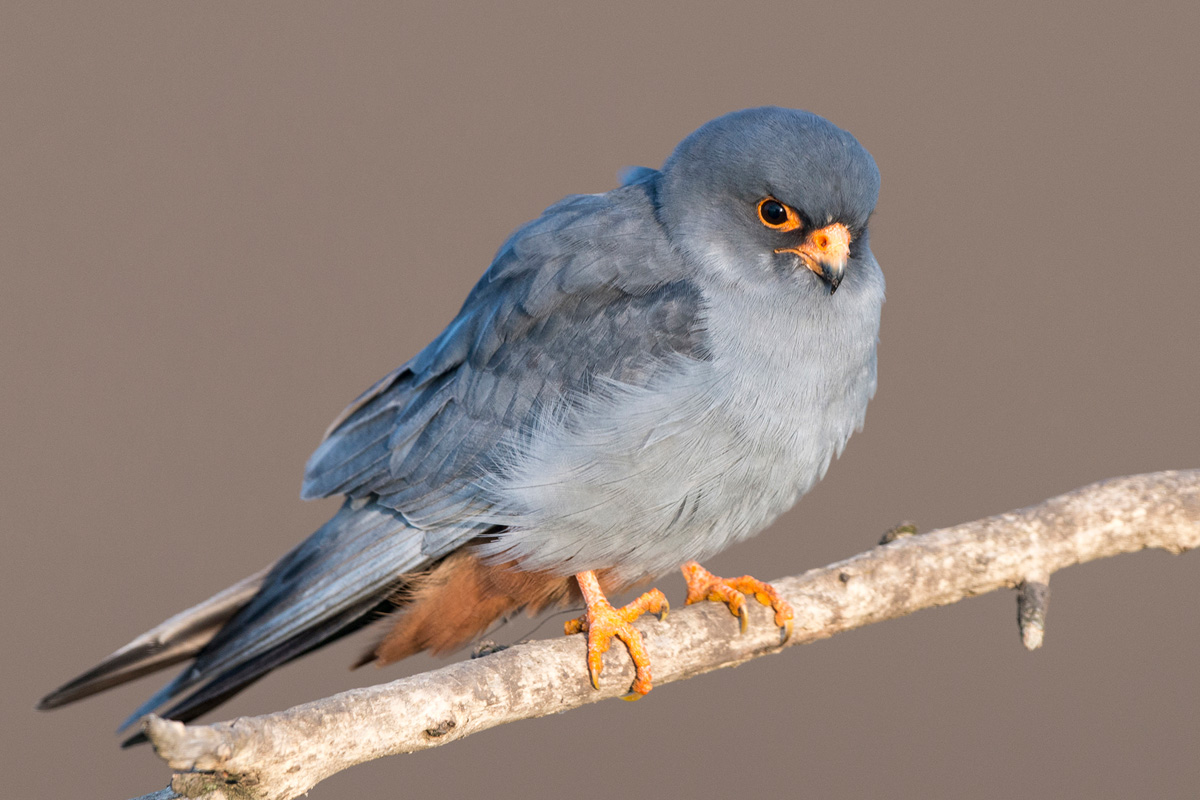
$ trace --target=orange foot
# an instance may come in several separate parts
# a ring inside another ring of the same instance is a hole
[[[791,606],[771,585],[747,575],[738,578],[724,579],[712,574],[695,561],[689,561],[681,567],[688,589],[686,605],[705,600],[724,602],[732,614],[738,617],[742,633],[747,629],[748,618],[743,594],[752,594],[761,604],[771,606],[775,613],[775,623],[781,630],[781,643],[786,642],[792,633],[794,613]]]
[[[635,699],[648,693],[653,686],[648,655],[641,634],[631,623],[646,612],[653,613],[661,620],[666,617],[669,610],[668,601],[661,591],[653,589],[620,609],[614,608],[606,598],[593,571],[586,571],[575,575],[587,607],[585,615],[565,623],[565,633],[569,635],[587,631],[587,660],[590,680],[594,688],[599,689],[599,676],[603,668],[602,655],[609,649],[612,638],[616,637],[624,643],[636,668],[636,675],[630,689]]]

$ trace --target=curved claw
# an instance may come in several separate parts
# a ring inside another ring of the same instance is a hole
[[[688,587],[687,604],[707,600],[725,603],[731,613],[739,618],[740,632],[745,633],[748,625],[748,616],[745,606],[744,594],[750,594],[761,604],[769,606],[775,610],[775,624],[780,627],[781,643],[786,642],[792,634],[794,614],[792,607],[771,585],[747,575],[739,578],[723,579],[710,573],[697,562],[689,561],[683,565],[682,570]]]
[[[599,681],[599,676],[603,669],[601,654],[609,649],[607,640],[600,646],[593,648],[593,644],[589,635],[587,664],[590,682],[593,688],[597,690],[600,688]]]

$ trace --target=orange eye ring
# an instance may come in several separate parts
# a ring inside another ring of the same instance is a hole
[[[759,201],[757,208],[758,217],[761,223],[770,229],[780,232],[789,232],[799,229],[802,225],[799,214],[792,208],[769,196]]]

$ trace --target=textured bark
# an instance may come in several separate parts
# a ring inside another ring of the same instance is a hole
[[[1151,547],[1177,553],[1200,546],[1200,469],[1147,474],[1104,481],[1030,507],[922,535],[903,535],[845,561],[772,583],[797,611],[793,637],[783,645],[766,609],[752,603],[750,629],[738,636],[737,623],[722,606],[706,603],[674,611],[667,620],[639,623],[652,657],[656,687],[872,623],[1002,588],[1019,588],[1018,619],[1023,644],[1032,649],[1042,644],[1051,573],[1074,564]],[[439,746],[507,722],[556,713],[625,693],[635,673],[623,647],[615,646],[606,656],[600,691],[591,689],[586,672],[583,636],[533,642],[384,685],[353,690],[277,713],[209,725],[190,726],[149,716],[144,726],[159,755],[176,771],[170,788],[145,798],[247,798],[281,800],[299,796],[326,777],[363,761]]]

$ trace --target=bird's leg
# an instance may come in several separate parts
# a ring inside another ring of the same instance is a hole
[[[653,613],[661,620],[666,617],[669,607],[666,597],[657,589],[652,589],[620,609],[614,608],[605,597],[594,571],[585,571],[575,575],[587,607],[582,617],[568,621],[564,626],[566,635],[587,632],[587,661],[590,680],[594,688],[599,689],[598,679],[603,667],[602,656],[609,649],[613,636],[624,643],[636,668],[636,676],[629,690],[637,696],[643,696],[652,689],[652,681],[649,659],[641,634],[631,623],[646,612]]]
[[[712,574],[695,561],[689,561],[681,567],[688,589],[686,605],[705,600],[725,603],[732,614],[739,618],[741,631],[746,631],[748,619],[743,594],[752,594],[761,604],[770,606],[775,612],[775,623],[781,630],[781,640],[786,642],[792,631],[794,615],[792,607],[772,586],[748,575],[736,578],[721,578]]]

